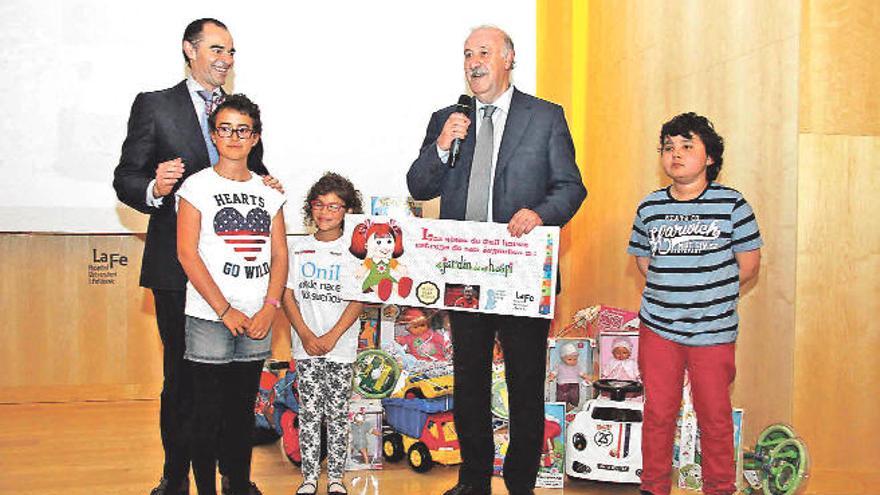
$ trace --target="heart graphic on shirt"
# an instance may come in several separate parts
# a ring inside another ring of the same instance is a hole
[[[263,208],[253,208],[248,212],[246,217],[234,208],[230,207],[224,207],[216,213],[213,223],[215,233],[223,239],[226,244],[233,246],[234,251],[241,254],[246,261],[254,261],[268,242],[270,235],[271,218]]]

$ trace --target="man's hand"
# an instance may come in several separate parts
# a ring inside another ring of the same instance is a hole
[[[152,190],[153,197],[158,198],[166,196],[170,194],[174,186],[180,179],[184,173],[185,167],[180,157],[175,159],[163,162],[158,165],[156,171],[156,181]]]
[[[508,232],[514,237],[520,237],[524,234],[528,234],[537,226],[543,225],[543,222],[539,215],[533,210],[523,208],[516,212],[508,223]]]
[[[441,133],[437,139],[437,145],[441,150],[446,151],[450,149],[452,141],[457,138],[464,140],[471,122],[467,116],[459,112],[454,112],[449,117],[444,125]]]
[[[283,186],[280,181],[276,178],[270,175],[262,176],[263,184],[271,188],[276,190],[282,194],[285,192]]]

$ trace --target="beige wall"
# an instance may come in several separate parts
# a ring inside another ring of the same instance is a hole
[[[880,71],[872,55],[880,44],[880,3],[870,0],[844,2],[804,0],[802,8],[800,55],[800,109],[798,162],[797,273],[793,421],[811,448],[814,464],[813,491],[832,494],[880,493],[880,399],[876,394],[880,380],[880,324],[877,316],[880,311],[880,189]]]

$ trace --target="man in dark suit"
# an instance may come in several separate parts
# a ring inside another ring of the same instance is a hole
[[[186,177],[216,162],[217,156],[207,128],[207,115],[223,96],[222,87],[233,65],[235,51],[231,35],[223,23],[215,19],[199,19],[189,24],[185,30],[182,43],[184,57],[190,70],[188,78],[170,89],[139,94],[133,104],[119,163],[115,170],[113,184],[119,200],[139,211],[150,215],[143,257],[140,284],[154,293],[157,323],[164,349],[163,363],[164,381],[161,396],[160,427],[165,457],[163,476],[151,495],[189,494],[190,447],[185,423],[189,414],[191,397],[188,368],[183,358],[185,348],[184,315],[186,276],[177,258],[176,214],[173,194]],[[262,165],[262,140],[249,155],[248,168],[267,177],[268,171]],[[251,494],[259,492],[251,482]],[[270,178],[263,181],[277,182]]]
[[[420,153],[408,172],[407,181],[411,195],[418,200],[441,196],[440,218],[507,223],[509,234],[518,237],[540,225],[564,225],[576,212],[587,194],[575,161],[573,144],[561,107],[518,91],[510,83],[510,72],[514,65],[514,46],[508,35],[498,28],[485,26],[474,29],[464,45],[464,72],[476,100],[469,115],[454,112],[454,106],[433,113]],[[489,495],[494,450],[490,406],[492,350],[496,333],[503,349],[510,410],[510,442],[504,465],[504,482],[511,495],[532,494],[540,457],[544,420],[543,397],[549,324],[547,319],[451,312],[454,359],[454,415],[463,461],[459,473],[459,481],[446,495]],[[454,167],[450,167],[450,148],[454,139],[461,139],[461,154]]]

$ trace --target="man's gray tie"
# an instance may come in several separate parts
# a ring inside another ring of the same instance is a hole
[[[210,129],[208,129],[208,117],[213,110],[219,103],[222,96],[206,90],[198,90],[197,93],[205,102],[205,111],[199,117],[199,121],[208,152],[211,165],[216,164],[219,159],[217,150],[210,136]]]
[[[486,221],[488,217],[488,206],[490,182],[494,144],[494,126],[492,120],[492,116],[497,107],[487,104],[483,109],[484,114],[482,118],[479,131],[477,135],[475,149],[471,166],[467,199],[465,219],[473,221]]]

